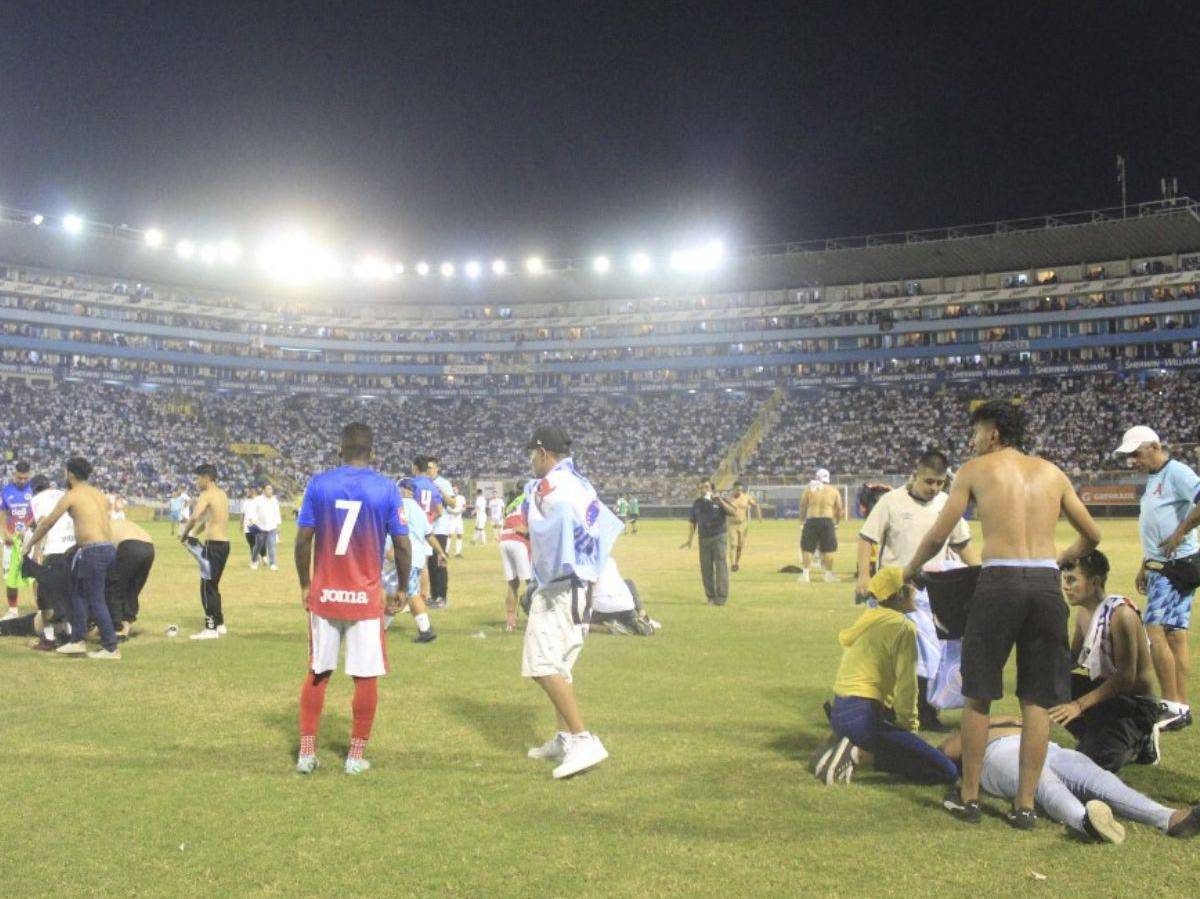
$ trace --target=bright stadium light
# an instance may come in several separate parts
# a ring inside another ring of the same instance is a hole
[[[210,265],[216,263],[218,256],[218,250],[216,246],[212,244],[205,244],[199,250],[198,256],[202,262]]]
[[[640,275],[649,272],[652,266],[651,258],[645,253],[640,252],[634,254],[631,258],[630,265],[633,272]]]
[[[479,278],[482,272],[482,268],[479,262],[474,260],[472,260],[467,262],[464,268],[465,273],[469,278],[474,279]]]
[[[31,221],[35,226],[39,226],[43,224],[44,220],[44,216],[40,213],[36,213],[31,217]]]
[[[365,257],[356,264],[352,271],[354,277],[360,280],[383,280],[392,276],[392,270],[380,257],[372,255]]]
[[[507,262],[503,259],[497,258],[491,262],[491,270],[494,275],[501,276],[507,274]]]
[[[403,275],[405,271],[405,266],[401,263],[395,263],[392,267],[392,275],[395,276]]]
[[[305,286],[317,280],[332,280],[342,276],[342,266],[336,257],[326,248],[316,245],[304,230],[294,229],[282,233],[262,244],[257,253],[257,260],[260,267],[271,280],[294,286]]]
[[[193,242],[189,240],[180,240],[176,246],[176,252],[179,257],[186,260],[190,260],[195,254],[195,246]]]
[[[430,271],[430,267],[428,263],[424,261],[419,261],[416,267],[416,270],[419,275],[423,277],[427,277]]]
[[[66,233],[74,235],[81,233],[84,224],[82,218],[76,214],[71,213],[64,216],[62,222],[62,228]]]
[[[670,264],[673,269],[685,272],[702,272],[711,271],[721,264],[725,256],[724,244],[719,240],[711,240],[702,246],[692,247],[671,252]]]
[[[234,264],[241,258],[241,250],[236,242],[227,239],[220,242],[217,248],[219,257],[222,262],[228,264]]]
[[[455,267],[453,263],[446,261],[441,264],[439,269],[441,274],[444,278],[452,278],[455,273]]]
[[[606,256],[601,255],[594,258],[592,264],[593,270],[599,274],[605,274],[609,272],[611,268],[611,260]]]
[[[538,275],[543,273],[545,269],[543,260],[537,256],[533,256],[526,259],[525,264],[526,271],[530,274],[534,275]]]
[[[144,233],[144,241],[147,246],[157,249],[163,245],[164,241],[164,236],[162,231],[156,228],[149,228]]]

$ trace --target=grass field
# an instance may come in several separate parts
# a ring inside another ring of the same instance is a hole
[[[330,686],[319,750],[325,766],[309,779],[293,774],[298,692],[306,661],[305,625],[291,565],[291,531],[282,536],[280,572],[248,571],[245,544],[236,544],[223,587],[230,637],[202,644],[163,636],[170,623],[189,633],[200,623],[194,563],[157,525],[159,559],[142,600],[140,631],[117,664],[52,657],[27,650],[24,639],[0,639],[3,859],[0,895],[267,895],[662,896],[1011,894],[1088,895],[1200,892],[1199,842],[1177,842],[1136,824],[1123,847],[1082,844],[1046,820],[1029,835],[1013,831],[994,815],[970,829],[940,811],[940,789],[898,785],[872,773],[847,786],[825,788],[807,774],[806,758],[827,732],[821,708],[839,659],[835,632],[856,617],[850,580],[853,525],[842,526],[841,584],[802,585],[776,570],[795,559],[796,523],[756,523],[727,608],[705,606],[693,553],[680,550],[684,523],[652,521],[618,543],[617,557],[664,628],[653,638],[590,637],[575,673],[585,719],[613,753],[609,763],[573,781],[553,782],[548,765],[525,759],[525,750],[551,733],[552,715],[539,689],[519,677],[520,635],[504,635],[500,565],[495,546],[472,550],[452,568],[452,608],[434,615],[440,639],[429,646],[413,646],[410,618],[390,638],[391,675],[382,682],[368,775],[348,779],[339,768],[348,742],[350,681],[339,673]],[[1171,805],[1200,801],[1200,739],[1196,728],[1164,737],[1164,764],[1126,769],[1127,781]],[[1101,525],[1115,569],[1110,588],[1130,591],[1138,554],[1134,522],[1108,520]]]

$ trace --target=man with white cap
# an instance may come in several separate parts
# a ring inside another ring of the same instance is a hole
[[[821,553],[821,562],[825,570],[824,579],[827,583],[837,580],[833,572],[834,556],[838,547],[836,525],[846,515],[840,491],[830,484],[830,472],[823,468],[817,470],[814,480],[810,482],[801,498],[799,513],[804,523],[801,538],[803,570],[800,578],[801,582],[810,583],[810,572],[814,553],[819,549]]]
[[[1163,564],[1173,559],[1195,569],[1200,563],[1200,548],[1195,530],[1200,521],[1200,476],[1183,462],[1170,458],[1156,432],[1144,425],[1127,429],[1115,453],[1129,458],[1132,466],[1149,475],[1141,500],[1139,527],[1144,560],[1136,579],[1137,590],[1148,596],[1144,621],[1151,645],[1151,655],[1160,685],[1164,708],[1163,730],[1177,730],[1192,724],[1192,717],[1187,699],[1187,681],[1190,668],[1187,637],[1194,591],[1182,588],[1162,571]]]

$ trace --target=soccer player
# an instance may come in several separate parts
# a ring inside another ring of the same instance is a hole
[[[117,637],[104,598],[104,588],[107,571],[115,559],[116,551],[111,541],[112,522],[106,496],[87,482],[93,469],[88,460],[73,456],[66,464],[68,489],[53,509],[39,521],[25,547],[24,552],[29,555],[64,514],[69,514],[73,523],[77,545],[71,564],[71,593],[72,611],[71,642],[58,647],[56,651],[65,655],[86,655],[91,659],[120,660]],[[103,649],[88,653],[84,640],[89,616],[98,624]]]
[[[428,643],[436,639],[424,601],[429,589],[429,559],[436,554],[441,562],[446,557],[440,545],[430,539],[432,527],[425,510],[414,497],[416,486],[413,478],[405,478],[400,481],[404,517],[408,527],[411,550],[410,570],[405,574],[406,590],[410,612],[419,631],[413,642]],[[393,588],[393,602],[396,602],[398,591]],[[396,569],[397,582],[400,575],[400,569]]]
[[[29,462],[19,461],[15,465],[12,480],[0,490],[0,513],[4,521],[4,543],[3,560],[5,571],[8,609],[3,618],[12,619],[18,617],[19,595],[20,588],[31,582],[21,576],[21,545],[26,533],[33,525],[31,502],[33,493],[29,485],[31,476]]]
[[[627,524],[629,515],[629,504],[624,495],[619,495],[616,501],[615,510],[617,516],[621,521],[624,528]]]
[[[229,557],[230,545],[228,537],[229,509],[228,495],[216,484],[217,474],[215,467],[205,462],[194,470],[198,495],[193,513],[180,532],[180,543],[187,543],[190,535],[206,532],[206,536],[200,556],[202,563],[207,562],[209,578],[201,577],[200,595],[205,618],[204,628],[189,637],[194,640],[214,639],[226,634],[222,597],[219,588],[222,575]]]
[[[472,545],[486,545],[487,541],[486,527],[487,523],[487,502],[482,489],[477,489],[474,505],[474,512],[475,526],[473,536]]]
[[[524,508],[526,497],[520,494],[513,509],[506,516],[500,535],[500,552],[507,588],[505,601],[506,605],[506,632],[514,632],[517,624],[516,610],[523,586],[531,576],[529,531]]]
[[[590,483],[575,470],[570,454],[570,438],[560,428],[538,427],[526,447],[534,477],[526,487],[526,515],[530,529],[533,576],[537,585],[530,602],[523,649],[522,675],[533,679],[544,690],[556,711],[559,733],[544,744],[529,750],[528,757],[557,761],[554,778],[567,778],[602,763],[609,755],[600,741],[585,728],[572,685],[572,670],[582,647],[592,590],[622,529],[619,519],[599,501]]]
[[[1200,565],[1200,549],[1195,530],[1200,521],[1200,477],[1186,464],[1169,456],[1153,430],[1143,425],[1127,430],[1115,453],[1128,456],[1133,466],[1149,476],[1141,500],[1139,525],[1143,554],[1143,563],[1135,582],[1137,590],[1148,597],[1145,613],[1145,622],[1165,710],[1163,730],[1177,730],[1192,724],[1187,688],[1190,667],[1188,633],[1194,591],[1182,591],[1160,571],[1150,570],[1170,559],[1188,560],[1193,566]]]
[[[1101,534],[1067,477],[1056,465],[1021,452],[1023,429],[1019,407],[1007,401],[992,401],[978,405],[971,414],[973,458],[960,468],[941,513],[905,568],[905,580],[912,581],[947,541],[972,500],[983,531],[982,567],[968,612],[962,650],[962,693],[966,701],[961,726],[963,757],[961,789],[946,796],[942,807],[963,822],[976,824],[982,819],[978,799],[991,702],[1003,696],[1003,671],[1014,644],[1018,647],[1016,692],[1023,710],[1019,782],[1013,807],[1005,817],[1014,828],[1025,830],[1035,827],[1034,800],[1049,741],[1049,708],[1069,700],[1071,663],[1067,635],[1068,612],[1062,598],[1058,569],[1097,548]],[[1078,539],[1059,554],[1054,535],[1062,514],[1078,533]]]
[[[804,523],[802,528],[801,545],[803,569],[799,579],[806,584],[811,581],[810,572],[814,554],[819,548],[821,555],[821,562],[825,570],[824,579],[826,583],[837,581],[833,571],[835,554],[838,547],[836,531],[837,523],[846,516],[841,492],[830,484],[830,472],[823,468],[817,470],[815,477],[801,497],[799,514]]]
[[[751,510],[755,512],[759,521],[762,521],[761,505],[745,490],[742,482],[735,482],[731,493],[727,500],[735,511],[729,523],[732,535],[732,539],[729,546],[729,558],[731,571],[735,572],[739,571],[741,558],[747,537]]]
[[[632,534],[636,535],[638,531],[638,525],[640,510],[640,502],[637,496],[631,496],[629,500],[629,524]]]
[[[449,514],[450,534],[454,542],[454,552],[456,558],[462,558],[464,527],[464,517],[466,506],[466,498],[459,492],[455,492]]]
[[[363,755],[377,707],[377,678],[387,673],[383,593],[381,578],[385,542],[390,536],[398,572],[411,570],[412,555],[401,495],[395,482],[372,469],[373,433],[367,425],[358,422],[347,424],[341,431],[340,467],[315,475],[307,485],[298,516],[294,558],[301,591],[301,599],[309,617],[309,672],[304,679],[300,696],[298,773],[311,774],[317,767],[317,735],[329,676],[337,667],[341,642],[346,642],[345,671],[355,680],[350,747],[344,771],[355,776],[371,767]],[[398,588],[405,594],[407,583]]]
[[[430,526],[428,533],[432,534],[434,524],[442,514],[445,502],[442,492],[427,473],[429,457],[423,455],[415,457],[412,466],[411,487],[414,499],[423,511]],[[433,609],[444,609],[449,607],[447,597],[433,594],[431,582],[431,595],[427,605]],[[426,603],[423,597],[415,596],[410,599],[414,610],[425,611]],[[445,551],[439,554],[435,565],[444,565]]]
[[[443,608],[448,605],[449,593],[449,567],[441,560],[447,557],[449,550],[451,527],[451,506],[455,492],[453,485],[445,478],[440,475],[439,460],[434,456],[427,456],[424,474],[431,479],[439,493],[442,502],[438,513],[433,522],[432,540],[440,546],[441,551],[438,562],[428,567],[430,590],[436,607]]]
[[[500,532],[502,530],[505,510],[504,502],[497,490],[488,501],[488,515],[493,531],[493,539],[498,541]]]
[[[188,516],[190,500],[185,487],[180,487],[179,492],[171,497],[168,503],[169,512],[171,523],[171,535],[177,534]]]

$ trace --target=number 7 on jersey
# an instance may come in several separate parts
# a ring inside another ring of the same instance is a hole
[[[335,503],[335,508],[347,510],[347,514],[344,518],[335,549],[335,555],[341,556],[346,554],[351,536],[362,506],[362,501],[337,499]]]

